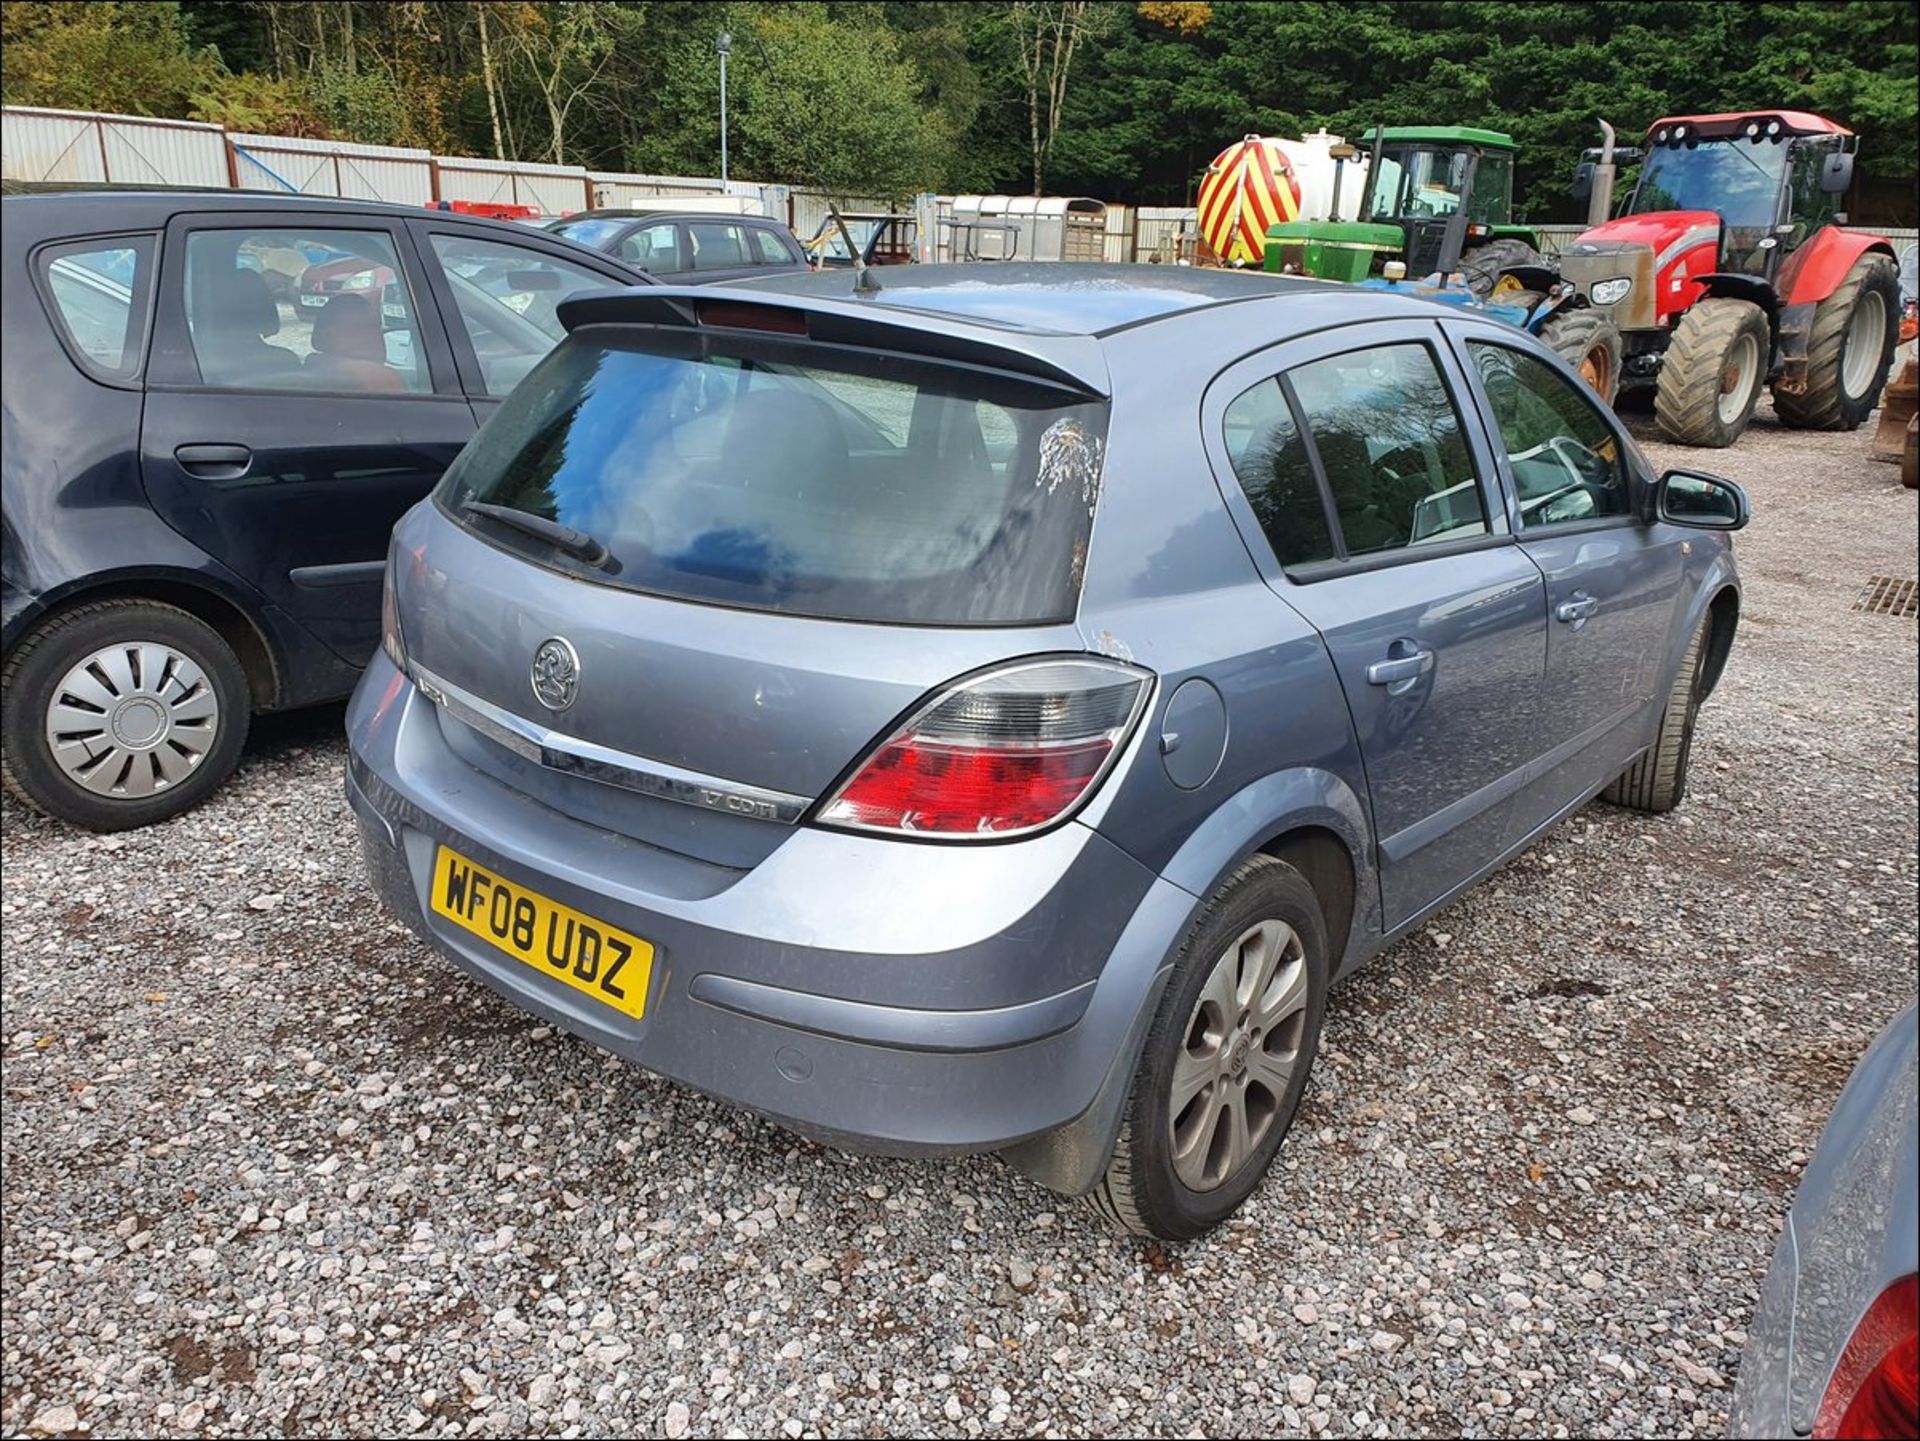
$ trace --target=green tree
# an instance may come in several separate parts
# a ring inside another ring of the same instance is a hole
[[[213,51],[190,49],[179,5],[168,0],[133,3],[100,0],[91,4],[48,3],[44,0],[11,0],[0,9],[0,44],[5,48],[5,64],[0,69],[0,93],[7,103],[144,115],[185,117],[193,94],[219,71],[219,59]]]
[[[941,184],[953,140],[936,113],[920,101],[920,77],[904,59],[890,30],[839,23],[818,3],[713,7],[713,25],[685,37],[674,53],[654,99],[657,128],[630,148],[629,163],[646,171],[712,174],[718,161],[718,60],[713,40],[723,22],[730,25],[735,38],[729,71],[729,120],[734,172],[768,181],[818,185],[842,195],[905,195]]]

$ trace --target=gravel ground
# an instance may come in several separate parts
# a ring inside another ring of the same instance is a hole
[[[1719,1435],[1750,1313],[1795,1179],[1856,1056],[1916,988],[1915,624],[1849,611],[1869,573],[1916,574],[1915,497],[1853,437],[1784,433],[1765,414],[1739,449],[1718,456],[1653,447],[1659,460],[1714,465],[1750,485],[1759,517],[1739,542],[1749,599],[1733,662],[1699,732],[1693,797],[1666,820],[1594,806],[1336,992],[1315,1083],[1271,1181],[1231,1226],[1178,1251],[1123,1240],[990,1159],[931,1165],[846,1157],[662,1082],[536,1023],[455,974],[384,920],[363,885],[340,790],[339,709],[263,722],[236,784],[188,818],[116,839],[70,832],[5,803],[4,1428],[10,1433],[927,1433]]]

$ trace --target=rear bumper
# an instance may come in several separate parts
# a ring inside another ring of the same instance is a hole
[[[448,746],[439,712],[379,656],[349,707],[348,797],[357,814],[370,877],[383,902],[441,954],[521,1007],[655,1072],[851,1148],[919,1156],[993,1150],[1067,1126],[1090,1109],[1120,1062],[1130,1074],[1137,1019],[1149,1002],[1195,901],[1086,827],[1073,824],[1031,841],[961,849],[798,828],[751,871],[711,866],[575,821],[476,771]],[[658,947],[643,1020],[608,1008],[433,914],[427,897],[436,850],[443,842],[508,878],[642,937]]]

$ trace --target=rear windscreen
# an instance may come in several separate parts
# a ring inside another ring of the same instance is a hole
[[[450,470],[438,496],[448,512],[491,541],[582,579],[679,598],[821,617],[930,624],[1026,624],[1070,619],[1075,606],[1101,468],[1106,407],[1072,392],[991,372],[940,365],[902,356],[773,338],[664,330],[591,331],[569,338],[519,386]],[[470,501],[506,506],[580,531],[606,549],[602,564],[463,506]]]

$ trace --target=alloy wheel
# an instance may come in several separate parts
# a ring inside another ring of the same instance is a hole
[[[1241,1171],[1272,1131],[1298,1064],[1307,1014],[1309,977],[1303,944],[1292,926],[1271,918],[1249,927],[1216,961],[1188,1019],[1172,1074],[1168,1120],[1175,1173],[1189,1190],[1203,1192],[1218,1188]]]

